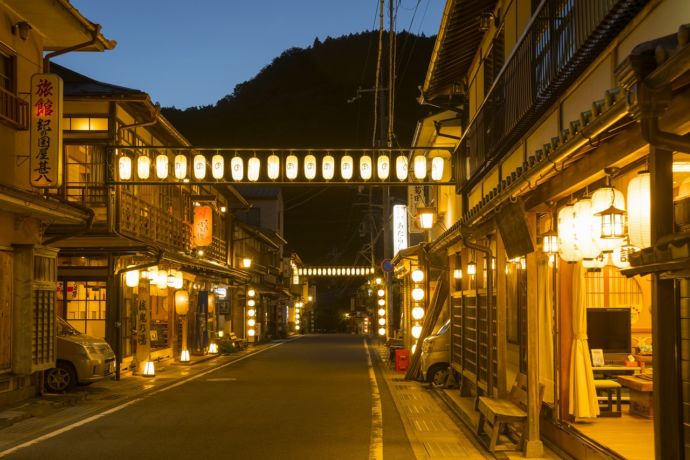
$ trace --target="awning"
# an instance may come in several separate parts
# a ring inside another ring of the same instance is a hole
[[[26,191],[0,184],[0,210],[4,210],[22,216],[31,217],[35,217],[52,224],[86,224],[90,216],[88,213],[69,204],[50,197],[46,197],[34,192]]]
[[[659,239],[659,243],[655,247],[646,248],[629,256],[631,267],[621,270],[621,273],[628,276],[654,274],[664,274],[669,277],[680,277],[685,278],[690,277],[690,232],[680,232],[668,235]]]
[[[180,264],[184,271],[210,276],[222,276],[231,278],[242,281],[250,281],[250,276],[248,272],[230,267],[223,266],[212,262],[194,258],[181,254],[176,254],[164,252],[162,256],[162,260],[166,260],[172,262]]]

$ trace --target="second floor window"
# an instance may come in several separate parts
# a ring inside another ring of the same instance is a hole
[[[14,57],[4,52],[0,47],[0,88],[1,88],[9,92],[15,92],[15,82]]]
[[[104,147],[96,145],[65,145],[66,166],[65,171],[65,187],[67,198],[70,200],[92,205],[105,204],[105,189],[104,176],[105,166]]]

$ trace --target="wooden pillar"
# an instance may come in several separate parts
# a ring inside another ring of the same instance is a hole
[[[652,327],[654,372],[653,376],[654,392],[654,414],[655,453],[657,459],[683,459],[681,430],[682,426],[679,410],[681,399],[679,392],[680,377],[678,367],[678,342],[679,313],[675,307],[674,280],[661,279],[659,274],[654,274],[652,284]],[[649,162],[651,194],[651,241],[654,246],[660,238],[673,232],[673,203],[672,152],[650,146]]]
[[[537,297],[538,293],[537,278],[537,252],[532,252],[526,256],[527,282],[528,293],[527,298],[527,364],[528,400],[528,419],[524,445],[524,456],[530,458],[543,457],[543,446],[540,436],[540,416],[541,402],[539,396],[539,357],[538,342],[539,338],[538,329],[539,325]],[[525,214],[531,237],[533,246],[537,247],[535,236],[537,232],[537,214],[531,212]]]
[[[496,333],[497,363],[498,396],[501,398],[507,397],[507,383],[506,379],[507,359],[507,334],[502,332],[507,330],[506,327],[507,318],[506,309],[506,272],[505,268],[507,264],[505,249],[500,232],[496,232],[496,284],[493,288],[496,294]]]

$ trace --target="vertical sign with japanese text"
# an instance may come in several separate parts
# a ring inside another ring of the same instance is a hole
[[[403,205],[393,205],[393,256],[395,256],[400,250],[408,247],[408,245],[407,206]]]
[[[193,235],[194,245],[198,247],[210,246],[212,242],[212,216],[213,214],[211,206],[198,206],[194,208]]]
[[[423,185],[408,186],[408,204],[409,210],[408,225],[409,233],[424,233],[424,230],[419,225],[417,217],[417,207],[425,207],[425,193]]]
[[[31,78],[31,111],[30,134],[30,179],[32,187],[45,188],[55,188],[62,185],[62,118],[63,80],[55,74],[34,74]]]

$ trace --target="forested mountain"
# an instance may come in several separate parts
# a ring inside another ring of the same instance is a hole
[[[253,79],[237,85],[232,92],[213,105],[179,110],[171,107],[163,110],[166,117],[197,146],[258,147],[369,147],[372,141],[374,93],[369,91],[374,87],[378,40],[378,32],[365,32],[336,38],[327,38],[321,43],[317,38],[310,48],[289,48],[259,72]],[[416,122],[425,111],[416,102],[435,39],[401,32],[397,37],[397,82],[395,92],[395,130],[399,145],[409,146]],[[387,61],[388,35],[384,34],[384,67]],[[388,73],[383,67],[383,76]]]

